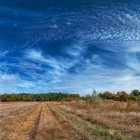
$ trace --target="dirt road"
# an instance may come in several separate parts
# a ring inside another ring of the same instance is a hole
[[[2,115],[3,111],[5,115],[2,116],[0,120],[1,120],[0,129],[0,139],[3,140],[52,140],[71,140],[76,138],[77,139],[89,139],[86,135],[80,132],[79,128],[76,128],[76,126],[70,122],[65,118],[60,116],[56,111],[52,109],[48,103],[41,103],[26,105],[21,105],[23,103],[20,103],[20,106],[13,106],[14,108],[12,112],[10,107],[10,109],[9,109],[9,105],[5,104],[1,110],[1,117]],[[24,111],[20,110],[24,107]],[[8,108],[9,110],[9,112],[8,113]],[[5,113],[4,111],[5,108]]]

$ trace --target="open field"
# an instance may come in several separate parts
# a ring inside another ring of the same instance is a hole
[[[92,105],[82,101],[77,101],[73,102],[22,102],[0,103],[0,140],[113,140],[140,140],[140,105],[135,103],[127,103],[121,102],[105,101],[97,105]]]

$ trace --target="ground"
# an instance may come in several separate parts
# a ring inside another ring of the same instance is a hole
[[[90,105],[84,102],[79,101],[77,102],[68,102],[70,103],[64,102],[22,102],[0,103],[0,140],[113,140],[126,140],[140,140],[140,121],[139,116],[140,118],[139,112],[135,112],[135,114],[131,112],[131,108],[126,106],[127,108],[127,116],[119,107],[123,114],[116,113],[118,112],[113,113],[112,107],[109,109],[101,112],[102,104],[98,105]],[[114,111],[119,106],[115,106]],[[107,107],[108,103],[104,103]],[[128,123],[128,118],[130,123],[132,124]],[[125,119],[123,118],[128,117]]]

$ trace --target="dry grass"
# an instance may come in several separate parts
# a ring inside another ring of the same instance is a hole
[[[99,104],[98,105],[88,104],[86,102],[80,101],[79,102],[63,103],[59,105],[60,108],[77,115],[78,116],[82,117],[82,118],[91,122],[94,124],[99,124],[106,127],[107,128],[120,132],[127,135],[128,134],[130,134],[132,136],[140,137],[140,105],[135,102],[125,102],[107,101],[103,101]]]
[[[140,114],[139,107],[136,103],[130,102],[129,103],[108,101],[102,102],[98,105],[94,104],[88,104],[82,101],[77,101],[75,102],[66,102],[58,103],[54,102],[49,103],[45,102],[40,103],[32,102],[5,103],[0,103],[0,140],[46,140],[44,139],[51,140],[82,140],[80,139],[89,140],[113,140],[111,139],[118,140],[133,139],[136,135],[138,140],[140,136]],[[128,131],[131,136],[127,136],[124,134],[128,134]]]
[[[27,139],[25,134],[29,128],[31,128],[34,123],[35,117],[39,109],[38,104],[29,104],[29,106],[25,108],[23,112],[20,112],[20,109],[19,112],[15,115],[9,115],[9,117],[1,122],[0,129],[1,127],[0,138],[0,139],[5,140],[5,139],[8,140],[13,140],[17,139],[22,140]]]

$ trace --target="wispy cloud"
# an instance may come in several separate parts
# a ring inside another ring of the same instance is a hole
[[[88,46],[88,47],[81,45],[77,45],[82,48],[78,49],[76,44],[76,49],[73,45],[71,48],[66,48],[65,52],[68,56],[72,56],[67,58],[62,56],[53,57],[47,53],[41,50],[33,49],[24,50],[22,60],[12,57],[17,60],[18,65],[12,62],[8,63],[6,62],[2,64],[8,68],[13,67],[20,71],[15,74],[7,72],[3,73],[3,72],[0,73],[1,81],[0,79],[1,87],[1,91],[4,92],[5,83],[9,83],[7,90],[5,91],[10,92],[8,89],[12,89],[12,91],[21,91],[22,88],[25,91],[33,91],[40,92],[53,91],[78,92],[82,94],[86,94],[91,93],[92,89],[96,89],[100,91],[109,90],[115,92],[118,90],[125,90],[130,91],[133,84],[133,88],[139,88],[140,85],[138,84],[140,79],[139,67],[139,59],[136,54],[139,51],[131,51],[123,45],[124,43],[118,49],[116,44],[114,44],[114,50],[111,44],[111,49],[107,47],[103,48],[105,44],[104,44],[97,46],[97,49],[90,52],[90,58],[88,54],[92,47]],[[73,68],[78,71],[75,73],[71,73]],[[99,47],[102,51],[96,52]],[[75,48],[77,52],[73,55]],[[21,70],[25,76],[20,74]],[[115,55],[110,55],[110,52]],[[106,46],[109,45],[110,47],[110,44],[106,44]]]
[[[138,3],[133,2],[129,3],[119,2],[116,4],[111,1],[108,3],[104,3],[105,5],[96,4],[85,6],[79,6],[76,8],[63,6],[60,8],[55,7],[39,10],[35,10],[38,6],[30,9],[24,7],[24,3],[22,9],[16,7],[6,6],[0,6],[1,17],[0,24],[0,28],[1,32],[0,37],[0,92],[42,92],[53,91],[76,92],[83,94],[90,93],[94,88],[100,91],[109,90],[114,92],[118,90],[125,90],[129,91],[133,88],[139,88],[140,86],[139,82],[140,78],[140,46],[140,18],[139,14],[140,12]]]
[[[6,56],[8,53],[8,51],[4,51],[0,52],[0,58]]]

